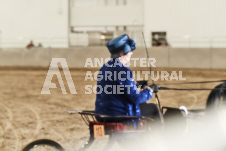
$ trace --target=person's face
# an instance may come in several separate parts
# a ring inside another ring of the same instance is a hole
[[[122,56],[125,64],[129,62],[131,58],[131,57],[133,54],[133,52],[130,52],[126,54],[127,55]]]

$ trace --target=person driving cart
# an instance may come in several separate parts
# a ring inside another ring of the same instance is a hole
[[[147,103],[145,102],[152,98],[154,92],[158,91],[156,85],[152,86],[152,88],[148,87],[139,92],[132,74],[132,70],[125,64],[129,62],[134,50],[136,49],[136,45],[134,40],[129,37],[128,35],[124,34],[113,39],[108,42],[106,46],[110,52],[112,59],[103,65],[99,71],[97,81],[97,92],[103,91],[96,94],[95,113],[99,114],[117,116],[121,115],[132,116],[147,116],[155,119],[159,118],[159,114],[158,109],[156,105],[152,103]]]

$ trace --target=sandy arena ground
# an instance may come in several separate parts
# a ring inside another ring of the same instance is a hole
[[[68,94],[62,94],[56,75],[54,76],[52,82],[56,83],[58,89],[51,89],[51,94],[48,95],[40,94],[49,68],[40,68],[2,67],[0,69],[0,119],[0,151],[19,151],[28,143],[34,140],[45,138],[51,139],[56,141],[59,143],[68,151],[81,147],[87,140],[89,131],[79,115],[68,115],[65,111],[70,109],[79,110],[94,110],[95,94],[93,93],[89,95],[85,94],[85,85],[95,85],[97,81],[84,81],[85,77],[87,71],[96,71],[99,69],[77,68],[70,69],[71,74],[78,94],[71,94],[67,86],[65,78],[62,71],[61,72]],[[185,105],[190,109],[205,108],[205,102],[210,91],[160,91],[159,96],[163,106],[180,107],[178,106]],[[173,70],[179,70],[183,72],[183,77],[187,79],[186,81],[216,80],[225,79],[226,75],[226,70],[187,69],[173,69],[155,68],[154,71],[165,70],[170,72]],[[212,88],[219,84],[218,82],[213,84],[202,84],[178,86],[181,87],[206,88]],[[136,68],[134,70],[142,71],[148,69]],[[156,83],[166,82],[160,80]]]

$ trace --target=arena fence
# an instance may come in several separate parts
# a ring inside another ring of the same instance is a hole
[[[98,58],[101,63],[101,59],[104,59],[110,57],[109,53],[106,47],[77,47],[73,48],[34,48],[30,49],[22,48],[0,48],[0,66],[15,66],[48,67],[53,57],[54,58],[65,58],[67,62],[69,67],[84,67],[86,62],[88,58],[93,61]],[[226,69],[226,60],[225,62],[226,50],[223,48],[181,48],[159,47],[154,48],[149,48],[150,57],[155,59],[156,61],[155,63],[156,67],[165,67],[188,68],[204,68],[209,69],[213,68],[218,69]],[[146,58],[145,48],[137,48],[134,52],[133,58]],[[137,61],[136,64],[132,63],[131,67],[135,66],[137,67],[142,66],[140,61]]]

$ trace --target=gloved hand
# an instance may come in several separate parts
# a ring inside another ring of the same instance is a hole
[[[153,84],[148,87],[152,87],[151,88],[155,94],[156,93],[157,93],[159,89],[159,86],[155,84]]]
[[[146,80],[141,80],[143,81],[138,81],[136,82],[136,86],[142,88],[140,89],[144,89],[147,85],[148,87],[148,81]]]

